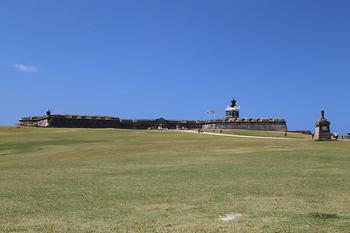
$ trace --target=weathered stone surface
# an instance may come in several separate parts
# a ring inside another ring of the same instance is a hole
[[[75,128],[116,128],[131,129],[166,128],[170,129],[195,128],[201,128],[203,123],[202,121],[186,120],[167,120],[162,118],[156,119],[121,119],[116,117],[100,116],[92,116],[70,115],[54,115],[50,114],[50,115],[34,117],[29,117],[21,118],[19,125],[23,126],[40,127],[52,127]]]
[[[283,119],[273,119],[253,118],[239,118],[235,119],[231,119],[227,120],[223,119],[218,119],[210,121],[207,121],[204,125],[203,123],[203,128],[208,129],[238,129],[253,130],[276,131],[286,131],[288,130],[286,121]]]
[[[181,129],[185,128],[192,129],[200,128],[211,129],[241,129],[256,130],[279,131],[286,131],[287,127],[286,120],[253,118],[221,119],[206,121],[184,120],[167,120],[162,118],[156,119],[121,119],[116,117],[98,116],[65,115],[45,115],[47,116],[30,117],[20,118],[20,126],[43,127],[52,127],[75,128],[112,128],[135,129],[161,128],[176,129]]]
[[[229,119],[230,118],[238,118],[240,117],[239,112],[239,108],[237,107],[227,107],[225,110],[225,118]]]
[[[282,119],[262,118],[239,118],[239,112],[240,108],[236,105],[236,101],[233,99],[230,106],[225,109],[225,119],[219,119],[206,121],[194,120],[167,120],[163,118],[155,119],[121,119],[117,117],[103,116],[62,115],[54,114],[53,115],[49,109],[45,116],[27,117],[20,119],[20,126],[45,127],[54,127],[77,128],[111,128],[134,129],[147,129],[151,128],[156,129],[195,129],[199,128],[214,129],[240,129],[255,130],[278,131],[287,131],[287,126],[286,121]]]
[[[315,124],[316,127],[315,132],[313,139],[317,141],[330,141],[331,139],[330,125],[331,123],[326,119],[324,115],[324,111],[322,109],[321,113],[321,117],[320,118]]]
[[[20,126],[47,127],[54,127],[75,128],[115,128],[119,127],[120,119],[115,117],[99,116],[92,116],[70,115],[50,115],[43,116],[37,117],[26,117],[20,119]]]

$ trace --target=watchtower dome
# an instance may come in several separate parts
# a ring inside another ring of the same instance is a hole
[[[233,118],[239,118],[240,107],[236,105],[236,100],[234,99],[232,99],[231,104],[232,105],[228,106],[227,107],[225,110],[225,117],[226,119]]]

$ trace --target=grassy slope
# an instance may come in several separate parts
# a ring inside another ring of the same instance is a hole
[[[249,130],[229,129],[221,129],[222,133],[228,134],[243,135],[256,136],[275,137],[285,137],[285,132],[283,131],[261,131]],[[287,135],[288,138],[299,138],[312,140],[311,135],[302,134],[300,133],[288,132]],[[210,132],[215,132],[217,133],[221,131],[218,129],[214,130],[205,130],[203,131]]]
[[[117,130],[8,128],[2,127],[0,133],[0,232],[266,232],[350,232],[350,142],[337,142],[315,143],[309,140],[303,141],[296,140],[286,141],[275,140],[231,138],[173,132]],[[245,216],[236,222],[221,222],[216,218],[228,212],[240,212]]]

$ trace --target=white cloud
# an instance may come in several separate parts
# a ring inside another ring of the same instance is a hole
[[[14,68],[23,72],[35,72],[39,70],[34,66],[19,64],[14,64]]]

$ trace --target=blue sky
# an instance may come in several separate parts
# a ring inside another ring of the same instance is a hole
[[[143,1],[91,0],[0,0],[0,78],[1,82],[0,103],[0,125],[16,124],[19,117],[43,114],[48,107],[54,113],[109,115],[132,118],[206,119],[206,110],[215,109],[218,117],[224,116],[224,109],[233,96],[241,107],[241,117],[264,117],[285,118],[290,129],[312,129],[321,109],[325,109],[327,118],[331,119],[333,131],[350,132],[348,117],[350,113],[349,103],[350,69],[350,1],[298,0],[289,1],[273,0],[210,0],[147,0]]]

